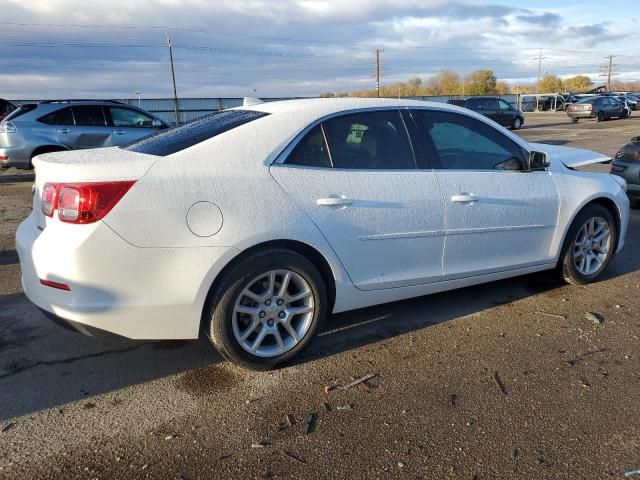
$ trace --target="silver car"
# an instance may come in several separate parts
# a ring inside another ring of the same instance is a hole
[[[31,168],[31,159],[38,155],[57,151],[125,145],[169,127],[165,122],[145,111],[116,101],[94,100],[58,100],[23,105],[7,116],[0,124],[0,167]]]

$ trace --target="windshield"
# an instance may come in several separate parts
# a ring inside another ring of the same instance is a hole
[[[122,147],[127,150],[157,156],[166,156],[178,152],[228,131],[267,115],[267,113],[248,110],[226,110],[219,112],[213,113],[187,123],[144,138]]]

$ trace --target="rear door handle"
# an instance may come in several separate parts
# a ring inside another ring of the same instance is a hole
[[[477,199],[475,195],[468,193],[464,192],[458,195],[454,195],[450,198],[452,202],[463,203],[472,203],[477,201]]]
[[[67,134],[69,133],[69,129],[65,128],[60,128],[62,129],[58,129],[57,132],[63,134]]]
[[[118,135],[121,135],[125,134],[125,131],[120,129],[119,130],[115,130],[114,133]]]
[[[321,198],[316,200],[317,206],[345,206],[353,204],[353,199],[348,198],[341,196],[333,196],[333,195],[326,198]]]

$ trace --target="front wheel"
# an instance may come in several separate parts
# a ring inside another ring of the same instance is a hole
[[[227,359],[246,368],[254,370],[267,370],[286,363],[303,350],[311,341],[326,317],[327,311],[327,297],[325,284],[318,270],[309,260],[295,252],[282,249],[268,249],[248,256],[225,274],[212,294],[205,312],[205,331],[214,346]]]
[[[604,206],[593,204],[582,210],[575,218],[566,236],[560,259],[560,265],[562,276],[567,283],[581,285],[593,282],[602,274],[612,257],[617,243],[617,229],[615,221],[611,213]]]

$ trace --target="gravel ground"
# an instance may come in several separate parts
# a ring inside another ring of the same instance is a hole
[[[633,211],[626,249],[614,259],[603,281],[586,287],[566,286],[538,274],[333,316],[321,335],[297,365],[266,373],[245,372],[221,360],[206,342],[140,342],[90,339],[50,324],[22,295],[14,243],[15,227],[30,209],[30,176],[4,179],[0,177],[0,478],[94,479],[121,478],[309,478],[622,479],[627,471],[640,468],[640,353],[640,248],[640,213]],[[528,114],[527,127],[519,132],[527,140],[591,148],[610,155],[640,130],[640,119],[571,125],[563,115]],[[345,390],[344,385],[370,374],[374,377]]]

